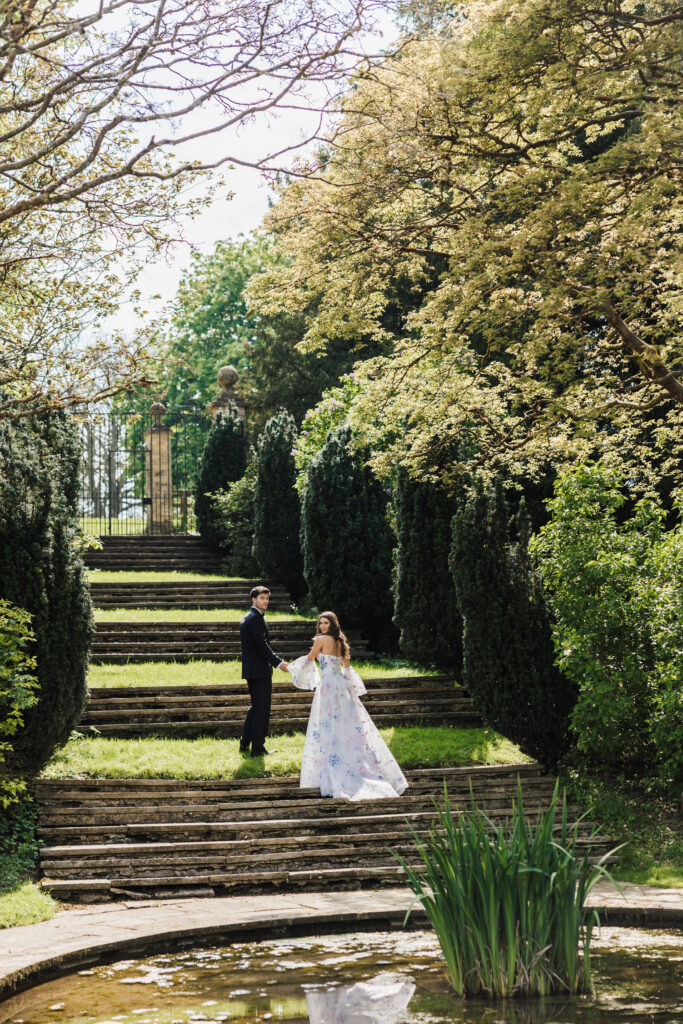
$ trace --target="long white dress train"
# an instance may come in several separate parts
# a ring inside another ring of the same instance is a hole
[[[353,801],[397,797],[407,788],[408,784],[398,764],[387,747],[359,698],[366,690],[361,678],[353,668],[344,668],[341,657],[319,654],[322,678],[314,662],[303,656],[288,665],[296,688],[315,691],[307,729],[301,771],[301,788],[319,788],[322,795]]]

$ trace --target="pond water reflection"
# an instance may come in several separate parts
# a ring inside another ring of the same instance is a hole
[[[594,970],[596,996],[539,1001],[496,1003],[459,1000],[450,992],[436,938],[432,932],[371,933],[281,940],[166,955],[96,967],[44,985],[0,1006],[0,1020],[20,1024],[257,1024],[268,1022],[287,1024],[545,1024],[631,1024],[683,1022],[683,934],[604,928],[595,941]]]

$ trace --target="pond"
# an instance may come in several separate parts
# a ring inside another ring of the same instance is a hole
[[[99,966],[43,985],[0,1006],[0,1020],[18,1024],[244,1024],[482,1024],[615,1024],[630,1022],[665,1024],[683,1021],[683,934],[621,929],[603,929],[595,940],[594,970],[595,996],[497,1004],[459,1000],[450,993],[435,935],[429,931],[355,934],[246,943],[225,948],[169,954]]]

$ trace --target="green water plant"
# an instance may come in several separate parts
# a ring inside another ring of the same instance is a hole
[[[472,800],[471,807],[461,812],[452,811],[446,788],[443,809],[438,808],[438,821],[425,839],[413,832],[413,841],[423,865],[415,868],[394,852],[405,873],[407,884],[415,895],[405,919],[419,902],[437,933],[453,990],[459,995],[495,998],[542,996],[558,992],[573,993],[590,989],[590,949],[592,930],[599,921],[597,912],[586,907],[587,897],[600,877],[612,878],[604,865],[611,853],[592,864],[587,848],[582,855],[578,850],[581,819],[569,824],[565,792],[560,800],[557,784],[547,811],[540,812],[535,823],[525,816],[521,784],[508,822],[497,826]]]

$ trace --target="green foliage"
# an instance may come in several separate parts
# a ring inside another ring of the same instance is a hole
[[[323,357],[300,352],[297,347],[305,331],[304,317],[300,311],[288,311],[266,316],[250,303],[247,291],[248,283],[282,261],[270,237],[261,233],[253,233],[235,240],[219,241],[210,254],[194,253],[190,268],[182,279],[170,311],[168,333],[155,364],[159,392],[171,408],[204,406],[214,399],[218,390],[216,379],[218,367],[233,364],[240,373],[239,393],[248,400],[250,429],[258,432],[267,419],[284,405],[299,423],[305,412],[351,363],[348,343],[334,343]],[[149,398],[135,399],[135,408],[148,408]]]
[[[574,755],[570,766],[562,774],[572,799],[580,804],[597,824],[602,835],[608,835],[621,846],[618,858],[611,869],[614,877],[621,881],[653,886],[683,888],[683,822],[681,818],[679,793],[672,799],[646,790],[641,784],[616,778],[604,773],[596,773],[588,759],[579,755]]]
[[[533,541],[532,547],[555,617],[553,632],[558,664],[578,689],[579,697],[571,718],[578,748],[589,754],[594,764],[638,778],[649,776],[673,793],[679,791],[683,777],[683,678],[680,671],[683,648],[683,526],[664,532],[664,509],[649,498],[638,501],[629,515],[625,511],[627,493],[620,474],[600,464],[573,468],[560,475],[549,508],[552,517]]]
[[[28,880],[30,875],[35,869],[38,861],[39,846],[37,836],[38,810],[32,793],[24,791],[12,806],[5,809],[0,817],[0,929],[38,922],[49,918],[54,915],[55,902],[50,896],[42,892]]]
[[[308,467],[314,457],[318,454],[325,444],[329,435],[334,429],[347,423],[349,412],[360,391],[360,387],[355,378],[354,373],[344,375],[339,386],[326,390],[315,407],[306,411],[296,446],[294,455],[297,474],[296,486],[301,495],[305,491]]]
[[[451,519],[455,510],[455,501],[434,484],[412,480],[405,471],[399,471],[396,476],[392,496],[394,523],[397,545],[394,551],[394,621],[400,631],[399,647],[405,656],[422,664],[432,664],[444,669],[460,671],[462,664],[462,619],[457,607],[453,582],[448,563],[451,538]]]
[[[362,628],[373,642],[389,643],[391,638],[391,539],[386,517],[387,496],[384,489],[358,455],[350,450],[351,430],[347,427],[339,427],[330,434],[325,444],[309,465],[302,507],[302,546],[304,561],[304,574],[308,588],[308,599],[317,610],[330,609],[339,616],[342,627]]]
[[[299,497],[295,486],[296,474],[294,456],[297,440],[296,426],[293,417],[284,409],[267,421],[258,443],[254,497],[254,536],[253,553],[261,572],[270,582],[283,584],[297,602],[306,590],[303,574],[303,561],[300,546],[301,519]]]
[[[227,409],[218,414],[207,437],[199,468],[195,496],[195,511],[198,529],[205,543],[216,550],[220,550],[220,536],[217,528],[215,507],[212,495],[223,490],[232,482],[241,479],[246,470],[247,452],[245,426],[233,404]]]
[[[509,513],[499,478],[494,487],[485,487],[480,479],[453,519],[453,537],[450,562],[459,610],[464,622],[463,641],[463,682],[490,725],[515,742],[528,754],[553,767],[569,747],[569,716],[576,699],[576,683],[564,676],[556,666],[548,610],[540,579],[529,563],[525,543],[529,529],[523,508],[517,518],[518,542],[509,542]]]
[[[170,329],[159,358],[160,390],[172,408],[197,404],[205,407],[218,393],[217,372],[220,366],[230,364],[241,371],[245,361],[245,345],[253,340],[259,321],[249,310],[244,291],[250,276],[263,270],[272,260],[270,243],[264,235],[251,235],[234,240],[218,241],[212,253],[193,253],[190,267],[182,278],[170,311]]]
[[[454,20],[441,32],[418,32],[405,41],[400,61],[390,57],[350,83],[337,133],[309,174],[287,183],[267,220],[289,260],[264,272],[259,283],[265,311],[294,308],[306,311],[306,344],[321,351],[334,334],[370,338],[382,348],[380,354],[354,367],[365,387],[352,421],[372,450],[373,464],[384,477],[399,463],[456,479],[472,455],[495,472],[510,472],[522,465],[535,474],[548,459],[565,462],[607,451],[631,469],[644,491],[667,475],[681,482],[683,414],[679,379],[683,345],[677,322],[680,309],[680,168],[670,162],[681,143],[678,113],[683,101],[678,65],[683,17],[673,0],[590,2],[586,0],[479,0],[470,3],[428,5],[441,16],[449,10]],[[387,318],[397,279],[411,285],[416,304],[391,321]],[[386,446],[374,447],[379,409]]]
[[[590,990],[590,943],[594,925],[599,923],[597,912],[586,910],[586,900],[597,881],[608,873],[601,862],[591,867],[587,850],[581,858],[577,849],[579,823],[568,825],[566,793],[558,807],[558,786],[547,811],[540,813],[535,824],[526,821],[520,784],[510,823],[498,827],[472,802],[471,809],[456,816],[451,810],[446,789],[444,810],[439,810],[439,823],[424,841],[412,829],[414,842],[425,868],[414,869],[398,854],[394,855],[405,870],[407,883],[435,928],[446,962],[450,982],[456,994],[496,998],[541,996],[556,992],[573,993]]]
[[[93,629],[91,603],[78,541],[77,514],[79,447],[77,434],[70,419],[64,413],[54,413],[41,419],[0,425],[0,597],[29,612],[34,632],[38,703],[23,710],[24,724],[11,739],[12,751],[7,757],[7,770],[17,776],[31,775],[47,761],[58,744],[65,742],[80,717],[86,698],[86,676]]]
[[[39,683],[34,673],[36,661],[29,651],[36,638],[30,626],[31,618],[29,613],[0,598],[0,805],[6,808],[17,799],[19,794],[25,789],[25,783],[21,780],[7,778],[2,770],[6,755],[12,749],[8,739],[14,736],[23,723],[23,711],[37,703],[38,698],[36,692]]]
[[[258,566],[253,556],[255,465],[253,461],[248,465],[243,477],[231,483],[224,489],[212,495],[212,514],[218,545],[224,557],[223,564],[228,575],[243,576],[250,579],[258,574]]]

